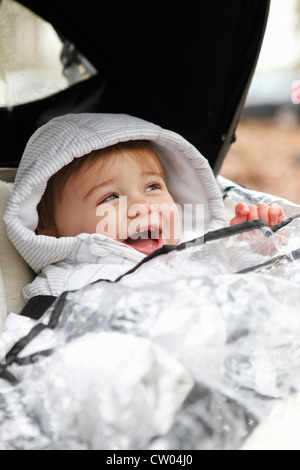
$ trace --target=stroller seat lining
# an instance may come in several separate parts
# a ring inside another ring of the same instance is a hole
[[[33,280],[34,274],[7,237],[5,225],[3,221],[3,215],[7,200],[11,194],[14,183],[0,180],[0,336],[2,331],[4,320],[9,312],[13,312],[17,313],[21,311],[25,304],[22,293],[23,287]],[[6,172],[6,176],[12,176],[12,172]],[[3,176],[2,170],[0,168],[0,175]]]

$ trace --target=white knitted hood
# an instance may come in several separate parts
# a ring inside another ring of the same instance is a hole
[[[45,190],[48,181],[51,176],[74,159],[90,153],[91,151],[110,146],[117,143],[132,140],[150,140],[155,144],[163,161],[169,190],[177,204],[204,204],[206,228],[211,221],[216,221],[216,226],[224,225],[224,212],[221,194],[208,162],[194,147],[178,134],[137,118],[126,115],[114,114],[72,114],[54,119],[36,131],[27,144],[16,177],[14,191],[7,205],[4,217],[9,238],[26,261],[37,273],[45,266],[66,259],[78,241],[76,237],[66,237],[58,238],[34,234],[38,221],[38,217],[36,208]],[[107,238],[99,234],[99,239]]]

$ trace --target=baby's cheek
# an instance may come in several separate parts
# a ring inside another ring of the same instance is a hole
[[[116,210],[114,206],[110,204],[101,204],[97,209],[96,216],[97,214],[96,228],[95,232],[106,236],[109,238],[116,239],[118,238],[117,227],[117,215]]]

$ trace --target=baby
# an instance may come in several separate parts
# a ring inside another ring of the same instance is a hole
[[[14,191],[7,205],[4,219],[6,223],[8,235],[23,257],[37,274],[35,280],[24,288],[25,300],[41,295],[59,296],[63,291],[78,289],[92,282],[102,279],[114,281],[134,267],[147,256],[165,245],[175,245],[201,236],[208,231],[224,227],[226,220],[222,195],[208,162],[195,148],[179,135],[148,122],[127,115],[103,114],[75,114],[60,117],[51,121],[37,131],[28,142],[17,173]],[[259,218],[271,226],[285,219],[285,214],[278,205],[254,207],[241,203],[236,208],[236,216],[230,221],[232,225]]]
[[[39,223],[36,232],[37,234],[57,237],[74,237],[82,233],[99,233],[129,246],[146,255],[150,254],[165,245],[177,245],[180,240],[180,211],[168,189],[165,175],[160,157],[148,141],[130,141],[90,153],[83,158],[74,160],[51,177],[41,201],[38,206]],[[229,224],[234,225],[256,219],[261,219],[272,227],[287,218],[279,204],[252,206],[241,203],[236,206],[236,215]]]

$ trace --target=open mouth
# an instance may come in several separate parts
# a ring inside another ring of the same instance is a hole
[[[137,232],[128,238],[124,242],[125,244],[130,246],[140,252],[146,255],[149,255],[155,251],[163,246],[162,234],[160,229],[156,227],[149,227],[148,229]]]

